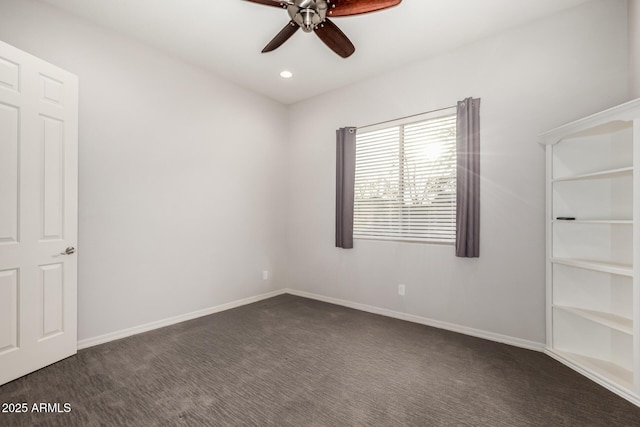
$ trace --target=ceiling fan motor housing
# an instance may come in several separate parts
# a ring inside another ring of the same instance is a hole
[[[326,0],[295,0],[295,4],[287,6],[288,12],[292,20],[298,24],[305,32],[311,32],[326,19],[327,12],[329,8],[328,4]]]

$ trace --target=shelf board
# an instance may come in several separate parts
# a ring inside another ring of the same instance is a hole
[[[551,223],[566,224],[564,223],[583,224],[592,224],[615,225],[633,225],[633,220],[612,220],[608,219],[602,220],[590,220],[586,219],[566,220],[560,220],[554,219]]]
[[[555,264],[559,264],[574,267],[586,269],[619,275],[633,277],[633,269],[631,265],[602,262],[569,258],[551,258],[550,261]]]
[[[590,173],[571,176],[552,179],[552,183],[561,182],[581,180],[596,179],[602,179],[615,177],[628,175],[632,175],[633,171],[633,167],[627,167],[623,168],[620,168],[601,171]]]
[[[630,391],[633,391],[633,372],[626,369],[621,366],[614,363],[577,354],[559,350],[554,348],[552,351],[559,356],[565,359],[572,364],[578,365],[607,380],[613,382]]]
[[[562,310],[591,321],[619,331],[633,336],[633,320],[627,318],[609,313],[591,310],[568,306],[558,305],[553,304],[553,307],[557,309]]]

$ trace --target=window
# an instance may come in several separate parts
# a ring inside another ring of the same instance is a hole
[[[456,117],[455,108],[414,118],[411,122],[406,121],[358,129],[356,140],[356,160],[354,222],[354,238],[447,243],[455,243],[456,205]]]

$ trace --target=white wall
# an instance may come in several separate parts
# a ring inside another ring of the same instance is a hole
[[[215,76],[34,0],[1,0],[0,5],[0,39],[80,76],[79,275],[79,339],[89,338],[273,290],[278,280],[278,255],[283,253],[279,235],[283,228],[279,210],[285,197],[282,187],[286,130],[286,109],[279,104],[239,88]],[[272,280],[262,282],[262,269],[272,270]]]
[[[628,96],[626,2],[605,0],[594,2],[465,47],[293,106],[290,111],[290,209],[288,257],[288,284],[292,288],[538,342],[545,341],[544,153],[535,136],[539,133],[573,119],[625,101]],[[481,259],[455,259],[453,246],[356,240],[354,250],[334,249],[335,128],[348,125],[359,126],[449,106],[468,96],[482,97],[481,116],[482,128]],[[399,282],[407,285],[406,298],[396,295]]]
[[[630,70],[630,94],[632,99],[640,98],[640,0],[628,0],[629,34],[629,54]]]

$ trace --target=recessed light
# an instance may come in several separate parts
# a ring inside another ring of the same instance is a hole
[[[293,73],[287,70],[285,70],[280,73],[280,75],[281,77],[287,79],[291,78],[293,75]]]

